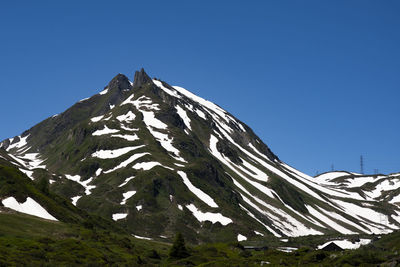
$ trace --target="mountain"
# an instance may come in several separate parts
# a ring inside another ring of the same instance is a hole
[[[112,219],[121,227],[136,236],[160,240],[171,240],[176,232],[182,232],[189,242],[207,242],[291,237],[309,235],[338,234],[375,234],[388,233],[400,228],[400,210],[397,204],[400,198],[400,174],[366,176],[347,172],[326,173],[317,177],[311,177],[289,166],[279,159],[248,126],[217,105],[193,94],[185,89],[148,76],[143,69],[136,72],[132,83],[125,75],[117,74],[101,92],[78,102],[62,113],[48,118],[20,135],[0,142],[0,159],[6,160],[33,180],[48,179],[50,193],[69,199],[72,204],[89,213]],[[15,197],[20,204],[27,195],[16,198],[13,192],[0,193],[3,205],[6,198]],[[50,215],[57,219],[59,214],[47,209]]]

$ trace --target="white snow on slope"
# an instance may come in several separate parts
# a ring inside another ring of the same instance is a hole
[[[122,124],[120,125],[121,129],[128,131],[137,131],[140,129],[136,128],[130,128]]]
[[[8,153],[11,149],[15,148],[19,149],[27,145],[27,138],[28,138],[30,134],[29,134],[24,137],[18,136],[20,139],[19,141],[13,144],[9,145],[9,146],[6,150]],[[10,142],[11,144],[11,141]]]
[[[135,178],[135,176],[131,176],[133,177],[126,178],[124,182],[119,185],[118,187],[123,187],[125,185],[131,180]]]
[[[102,170],[102,168],[98,168],[95,173],[97,177],[98,176],[101,174]]]
[[[133,105],[143,114],[143,120],[148,127],[153,127],[159,129],[167,129],[167,125],[161,121],[156,118],[155,119],[155,115],[154,110],[159,110],[158,105],[159,104],[153,104],[150,98],[144,97],[146,96],[142,96],[136,100],[133,101]]]
[[[257,203],[263,207],[262,209],[256,204],[242,194],[241,195],[245,202],[254,208],[262,214],[270,218],[276,228],[280,229],[282,233],[288,236],[293,236],[316,235],[320,235],[324,233],[308,227],[287,213],[285,211],[275,207],[254,196],[251,196]]]
[[[121,156],[131,151],[144,147],[144,145],[138,145],[140,146],[126,147],[113,150],[102,150],[94,152],[91,156],[97,158],[103,159],[107,159],[116,158]]]
[[[375,199],[379,197],[386,191],[396,190],[396,189],[400,188],[400,179],[396,178],[397,179],[388,179],[384,180],[377,184],[373,190],[369,192],[367,191],[365,191],[363,192],[371,198]]]
[[[233,120],[224,110],[215,104],[198,96],[183,88],[178,86],[173,86],[174,90],[175,89],[180,93],[200,104],[204,107],[216,114],[227,122],[229,123],[230,120]],[[211,116],[215,115],[210,113]]]
[[[77,205],[77,201],[83,196],[74,196],[76,197],[72,197],[71,200],[73,205],[76,206]]]
[[[145,153],[138,153],[133,155],[129,158],[126,160],[122,162],[118,165],[112,169],[103,172],[106,173],[106,174],[121,168],[123,168],[125,167],[136,160],[146,155],[151,154],[147,152],[143,152]]]
[[[45,161],[41,159],[40,158],[40,154],[38,153],[26,153],[26,154],[22,156],[16,157],[11,154],[7,154],[14,159],[19,163],[26,168],[30,170],[37,168],[47,169],[45,165],[40,165]]]
[[[83,102],[91,98],[89,97],[82,99],[78,101],[78,103]]]
[[[178,160],[184,162],[186,162],[183,158],[179,156],[180,152],[178,149],[176,149],[172,144],[173,140],[172,136],[171,138],[166,134],[161,133],[152,129],[149,129],[149,130],[156,140],[158,140],[163,148],[174,155],[173,157]]]
[[[367,177],[356,177],[348,179],[344,182],[346,187],[349,188],[360,187],[367,183],[372,183],[376,181],[381,178],[384,178],[385,176],[374,177],[370,176],[365,176]]]
[[[125,193],[123,193],[123,199],[120,203],[121,205],[125,205],[127,200],[130,198],[135,194],[136,194],[136,191],[135,191],[131,190],[133,191],[129,191]]]
[[[92,123],[93,122],[97,122],[101,120],[104,116],[105,115],[101,115],[96,117],[91,118]]]
[[[132,234],[132,236],[134,236],[136,238],[144,240],[154,240],[152,238],[144,237]]]
[[[116,117],[118,121],[123,122],[123,121],[126,122],[132,122],[136,117],[136,116],[132,111],[128,111],[128,113],[123,115],[118,116]]]
[[[172,90],[164,86],[161,81],[160,81],[153,79],[153,83],[158,87],[162,89],[164,91],[170,95],[175,97],[177,98],[181,98],[181,96],[176,92],[178,91]]]
[[[30,171],[19,168],[19,170],[25,174],[32,180],[34,180],[33,173],[33,171]]]
[[[343,234],[354,234],[356,233],[340,225],[327,216],[326,216],[316,209],[311,206],[307,205],[305,205],[310,214],[325,224],[339,232]]]
[[[211,207],[215,208],[219,207],[218,206],[215,202],[209,195],[205,193],[200,189],[194,186],[190,181],[187,176],[185,172],[181,171],[176,172],[180,175],[183,180],[184,184],[187,186],[190,191],[205,203]]]
[[[99,136],[109,134],[116,133],[120,131],[116,129],[109,129],[105,124],[104,129],[100,130],[97,130],[91,134],[94,136]]]
[[[247,240],[247,237],[243,235],[239,234],[237,235],[237,239],[240,243],[240,241],[244,241]]]
[[[370,229],[376,234],[381,233],[389,233],[393,231],[387,228],[398,229],[398,226],[388,223],[388,216],[384,214],[375,211],[375,210],[364,207],[359,206],[355,204],[335,199],[330,200],[335,203],[342,208],[345,213],[355,218],[357,218],[361,221],[365,223],[369,221],[374,223],[375,229],[371,228],[371,223],[368,224]],[[383,223],[386,226],[382,226]]]
[[[252,231],[257,235],[264,236],[264,234],[261,234],[263,233],[256,231]]]
[[[139,138],[136,134],[130,135],[113,134],[112,136],[111,134],[111,137],[115,137],[124,139],[128,141],[132,141],[139,140]]]
[[[137,169],[149,170],[156,166],[163,166],[158,162],[140,162],[142,163],[138,163],[133,166],[132,167],[132,168]]]
[[[205,120],[207,119],[205,113],[198,109],[195,110],[198,116]]]
[[[394,197],[389,201],[389,203],[394,204],[395,203],[399,203],[400,201],[400,195],[398,195]]]
[[[279,234],[270,227],[265,224],[260,220],[253,214],[250,211],[240,204],[239,205],[247,214],[258,222],[262,225],[270,232],[276,237],[281,237],[281,235]]]
[[[318,246],[318,249],[322,249],[323,248],[332,242],[339,246],[340,248],[345,249],[358,249],[360,246],[369,244],[372,241],[369,239],[360,239],[360,241],[358,242],[354,242],[354,243],[346,239],[344,240],[335,240],[329,241],[323,244]]]
[[[102,91],[98,93],[101,95],[107,94],[109,89],[107,88]]]
[[[248,169],[250,169],[254,174],[251,175],[251,177],[256,179],[260,181],[267,182],[269,177],[268,176],[265,172],[263,172],[242,158],[241,159],[242,161],[244,166]]]
[[[36,216],[39,217],[50,220],[58,221],[57,219],[50,214],[39,204],[34,200],[32,198],[28,197],[24,203],[18,203],[16,199],[13,197],[9,197],[7,198],[2,200],[2,202],[3,206],[14,210],[23,213]]]
[[[185,110],[178,105],[175,107],[177,111],[177,113],[181,118],[186,126],[189,130],[193,130],[191,128],[191,121],[187,114]]]
[[[126,218],[128,214],[126,213],[117,213],[112,215],[112,219],[115,221]]]
[[[65,177],[70,180],[74,181],[82,185],[85,189],[85,194],[90,196],[92,188],[93,189],[97,187],[94,185],[87,185],[92,182],[93,178],[90,178],[84,181],[80,181],[81,177],[78,175],[71,175],[65,174]]]
[[[226,225],[233,222],[230,218],[226,217],[219,213],[214,213],[208,212],[204,213],[199,210],[194,204],[188,204],[190,205],[186,205],[186,208],[191,211],[194,216],[197,220],[201,222],[208,221],[212,222],[213,224],[217,222],[218,222],[225,226]]]
[[[350,173],[343,171],[335,171],[333,172],[329,172],[321,174],[315,177],[315,179],[319,182],[327,182],[333,179],[340,177],[352,175]]]
[[[153,103],[151,99],[145,96],[142,96],[135,100],[133,100],[133,95],[126,100],[120,105],[127,104],[131,104],[135,106],[137,110],[141,112],[143,116],[143,121],[146,125],[147,128],[150,132],[155,138],[155,139],[159,141],[162,147],[172,154],[174,158],[180,161],[187,162],[183,158],[179,156],[181,152],[173,146],[173,138],[168,136],[169,135],[156,130],[154,129],[163,130],[167,130],[168,126],[164,123],[155,117],[154,111],[159,110],[159,106],[157,103]]]
[[[275,198],[272,192],[272,190],[265,186],[257,182],[251,180],[246,177],[236,170],[233,163],[227,158],[226,158],[218,151],[217,146],[218,139],[215,136],[211,135],[210,138],[210,151],[214,157],[218,158],[217,159],[228,167],[247,182],[254,186],[255,187],[263,193],[272,198]],[[249,175],[251,176],[251,172]]]
[[[302,185],[307,187],[311,187],[318,190],[319,191],[329,195],[338,197],[347,198],[351,198],[359,200],[363,200],[365,199],[358,194],[359,193],[345,191],[343,190],[336,189],[334,190],[323,186],[315,182],[318,180],[314,178],[303,173],[284,163],[280,165],[282,166],[288,170],[295,176],[300,180]],[[286,179],[287,175],[285,175],[285,179],[289,181],[293,181],[293,183],[299,184],[300,182],[292,178]]]
[[[136,205],[136,208],[139,212],[142,208],[142,205],[138,205],[137,207]]]

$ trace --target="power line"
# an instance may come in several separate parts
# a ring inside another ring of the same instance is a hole
[[[361,154],[360,159],[360,173],[363,174],[364,174],[364,166],[363,157]]]

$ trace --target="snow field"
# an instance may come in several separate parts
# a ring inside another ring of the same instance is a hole
[[[127,147],[111,150],[102,150],[94,152],[91,156],[97,158],[103,159],[107,159],[116,158],[121,156],[127,153],[140,148],[145,146],[143,145],[138,145],[140,146]]]
[[[200,189],[194,186],[190,181],[187,176],[185,172],[181,171],[176,172],[180,175],[183,180],[184,184],[188,187],[189,190],[201,200],[209,206],[215,208],[219,207],[218,206],[215,202],[209,195],[205,193]]]
[[[119,220],[124,219],[126,218],[128,214],[126,213],[117,213],[112,215],[112,219],[115,221]]]
[[[3,206],[14,210],[23,213],[39,217],[50,220],[57,221],[59,221],[57,219],[50,214],[39,204],[34,200],[32,198],[28,197],[24,203],[20,203],[13,197],[9,197],[7,198],[2,200],[2,202]]]
[[[214,213],[208,212],[204,213],[199,210],[194,204],[188,204],[190,205],[186,205],[186,208],[191,211],[194,217],[200,222],[209,221],[213,223],[213,224],[217,222],[218,222],[225,226],[226,225],[233,222],[230,218],[226,217],[219,213]]]
[[[131,190],[133,191],[129,191],[125,193],[123,193],[123,199],[120,203],[121,205],[125,205],[127,200],[130,198],[135,194],[136,194],[136,191],[135,191]]]
[[[116,133],[120,131],[116,129],[109,129],[105,124],[104,129],[100,130],[97,130],[91,134],[94,136],[99,136],[109,134]]]
[[[80,181],[81,177],[78,175],[71,175],[65,174],[65,177],[68,179],[76,182],[83,186],[85,189],[85,194],[90,196],[92,188],[93,189],[97,187],[94,185],[87,185],[92,182],[93,178],[93,177],[90,178],[84,181]]]

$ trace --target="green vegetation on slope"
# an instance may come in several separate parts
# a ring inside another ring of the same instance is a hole
[[[97,228],[89,229],[81,225],[49,221],[29,215],[10,213],[4,207],[0,213],[0,266],[74,266],[78,265],[93,266],[106,266],[110,265],[123,266],[259,266],[268,262],[272,266],[376,266],[380,264],[384,266],[396,266],[400,249],[400,232],[396,232],[378,239],[369,245],[356,250],[351,250],[332,252],[316,250],[303,245],[298,251],[287,253],[276,250],[278,244],[271,242],[272,246],[268,248],[264,246],[258,250],[250,250],[239,243],[223,243],[205,244],[197,246],[184,245],[183,236],[177,237],[174,250],[171,244],[153,241],[140,240],[126,234],[117,233]],[[288,244],[312,243],[319,242],[319,237],[314,241],[312,236],[306,238],[291,238]],[[188,250],[184,253],[175,253],[178,246],[180,252],[184,246]],[[263,241],[268,243],[268,239]]]

